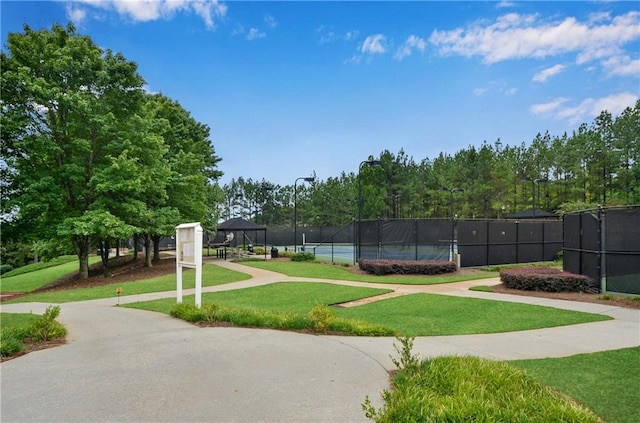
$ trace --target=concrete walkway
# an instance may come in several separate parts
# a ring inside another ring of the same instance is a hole
[[[235,328],[200,328],[162,314],[114,306],[116,300],[108,299],[63,304],[59,320],[69,329],[68,343],[60,347],[31,353],[0,365],[1,396],[0,421],[5,422],[197,422],[367,422],[360,405],[368,394],[379,407],[381,390],[389,388],[387,371],[394,368],[388,355],[393,353],[393,338],[373,338],[307,335],[281,331]],[[640,345],[640,311],[601,305],[469,291],[470,286],[500,283],[497,279],[428,286],[375,285],[395,290],[396,296],[424,292],[519,302],[609,315],[616,320],[562,327],[500,334],[426,337],[416,338],[413,351],[423,356],[450,354],[468,354],[497,359],[559,357]],[[357,282],[287,277],[276,273],[224,261],[215,261],[217,265],[250,274],[252,279],[231,284],[204,288],[203,292],[221,291],[288,281],[328,282],[360,286],[372,286]],[[43,312],[48,303],[2,304],[2,312]],[[175,291],[122,297],[119,302],[124,303],[175,296]]]

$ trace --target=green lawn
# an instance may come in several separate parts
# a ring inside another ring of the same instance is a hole
[[[416,294],[376,302],[353,308],[333,308],[335,316],[362,321],[386,327],[405,336],[423,336],[492,333],[533,329],[611,319],[606,316],[515,303],[427,294]],[[270,311],[306,313],[317,303],[328,305],[381,294],[388,291],[371,288],[362,288],[320,283],[297,282],[293,283],[279,283],[258,287],[229,291],[203,294],[202,302],[228,307]],[[136,303],[133,307],[168,313],[175,302],[174,298],[141,303]]]
[[[371,303],[357,307],[336,310],[336,315],[391,327],[406,336],[426,336],[495,333],[526,330],[567,325],[612,319],[607,316],[565,310],[548,307],[472,298],[468,298],[429,294],[414,294]]]
[[[359,287],[322,283],[296,282],[283,282],[263,286],[220,292],[202,293],[202,303],[211,303],[221,306],[232,308],[240,308],[291,313],[307,313],[314,305],[319,304],[329,305],[383,294],[391,291],[386,289]],[[125,305],[127,306],[161,312],[168,314],[175,302],[175,298],[171,298]],[[193,296],[185,298],[184,302],[193,302]]]
[[[83,288],[33,294],[23,296],[7,302],[38,302],[59,303],[89,300],[103,298],[116,297],[116,288],[122,288],[122,296],[154,292],[170,291],[176,289],[176,274],[171,274],[153,278],[130,282],[109,284],[90,288]],[[202,283],[203,287],[220,285],[250,279],[249,275],[210,264],[203,265]],[[183,289],[195,288],[195,272],[192,268],[183,273]]]
[[[37,315],[30,313],[0,313],[0,331],[4,331],[8,329],[24,327],[29,325],[37,316]]]
[[[525,370],[537,379],[550,386],[559,390],[584,404],[609,423],[634,423],[640,421],[640,347],[588,354],[584,354],[563,358],[512,361],[511,364]]]
[[[337,280],[345,280],[362,282],[396,284],[423,285],[449,283],[470,280],[490,278],[499,276],[498,272],[485,272],[474,275],[447,275],[431,276],[409,275],[402,276],[392,275],[380,276],[364,274],[356,274],[351,272],[343,266],[318,263],[283,261],[244,261],[243,265],[251,266],[284,274],[293,277],[300,277],[319,278]]]
[[[31,292],[56,280],[66,275],[73,273],[78,273],[78,259],[50,267],[46,267],[48,263],[37,263],[16,269],[4,275],[0,279],[0,292]],[[89,258],[89,265],[100,261],[99,257],[94,256]],[[16,275],[12,277],[12,272]],[[14,272],[20,272],[15,274]]]

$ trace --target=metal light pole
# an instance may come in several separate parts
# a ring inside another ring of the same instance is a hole
[[[362,208],[362,186],[360,177],[360,173],[363,165],[367,164],[366,165],[370,167],[375,166],[381,166],[382,162],[379,160],[365,160],[360,163],[358,167],[358,173],[357,177],[358,183],[358,236],[357,255],[357,259],[356,261],[360,259],[361,254],[361,230]]]
[[[521,178],[522,183],[523,182],[531,182],[532,186],[532,216],[535,220],[536,215],[536,211],[535,190],[535,185],[537,184],[546,183],[549,181],[546,179],[533,179],[526,176],[525,176]]]
[[[451,227],[450,250],[450,260],[453,261],[454,259],[454,240],[455,236],[454,225],[453,202],[453,193],[460,193],[465,191],[460,188],[454,188],[450,189],[445,187],[441,187],[440,190],[445,191],[450,193],[450,211]]]
[[[294,253],[297,252],[297,181],[299,180],[303,180],[307,182],[313,182],[315,179],[315,177],[298,177],[294,182],[294,223],[293,221],[294,227]]]

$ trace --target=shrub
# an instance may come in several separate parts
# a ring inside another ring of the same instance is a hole
[[[457,269],[456,263],[449,261],[406,261],[380,260],[360,259],[359,264],[359,268],[367,273],[376,275],[399,274],[413,274],[432,275],[455,272]]]
[[[181,319],[192,323],[199,322],[204,320],[204,315],[200,308],[196,307],[195,304],[180,303],[178,304],[174,304],[169,314],[173,317]]]
[[[542,267],[529,267],[527,268],[521,268],[507,269],[500,271],[500,277],[505,287],[513,289],[533,291],[558,292],[597,292],[598,290],[594,284],[593,280],[586,276],[564,272],[558,269]]]
[[[43,315],[35,319],[29,326],[26,331],[27,337],[31,338],[33,341],[40,342],[64,337],[67,332],[65,327],[55,320],[59,315],[60,311],[60,306],[49,306]]]
[[[13,266],[9,264],[3,264],[1,265],[0,266],[0,275],[2,275],[13,270]]]
[[[367,417],[377,422],[542,422],[554,422],[596,423],[601,420],[590,411],[542,384],[526,373],[507,364],[469,356],[465,357],[445,356],[431,359],[400,369],[393,378],[393,391],[382,391],[384,406],[376,410],[367,396],[362,407]]]
[[[0,356],[4,357],[8,357],[19,353],[23,351],[24,347],[23,342],[22,344],[23,335],[20,331],[13,329],[3,329],[0,335]]]
[[[307,252],[297,252],[299,253],[294,253],[291,257],[291,261],[302,262],[316,261],[315,260],[315,256],[313,253]]]
[[[316,330],[320,332],[326,332],[327,329],[335,319],[335,316],[329,306],[322,304],[316,304],[309,313],[309,316],[313,323]]]

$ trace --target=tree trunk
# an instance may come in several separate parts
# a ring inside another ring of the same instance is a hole
[[[156,263],[160,260],[159,245],[162,236],[158,235],[154,235],[152,236],[153,244],[153,262]]]
[[[121,240],[117,240],[116,243],[116,250],[115,257],[118,258],[120,257],[120,252]]]
[[[145,234],[144,236],[145,256],[146,254],[145,261],[145,267],[153,267],[152,262],[151,241],[151,237],[149,234]]]
[[[91,240],[89,236],[78,235],[73,237],[72,242],[76,251],[77,256],[79,261],[79,278],[84,279],[88,278],[89,274],[89,268],[88,259]]]
[[[133,252],[134,250],[133,256],[133,260],[137,260],[138,256],[138,248],[139,236],[138,234],[134,234],[133,239]]]
[[[109,254],[110,244],[108,240],[105,240],[100,242],[101,250],[101,257],[103,268],[103,277],[107,278],[109,275]]]

